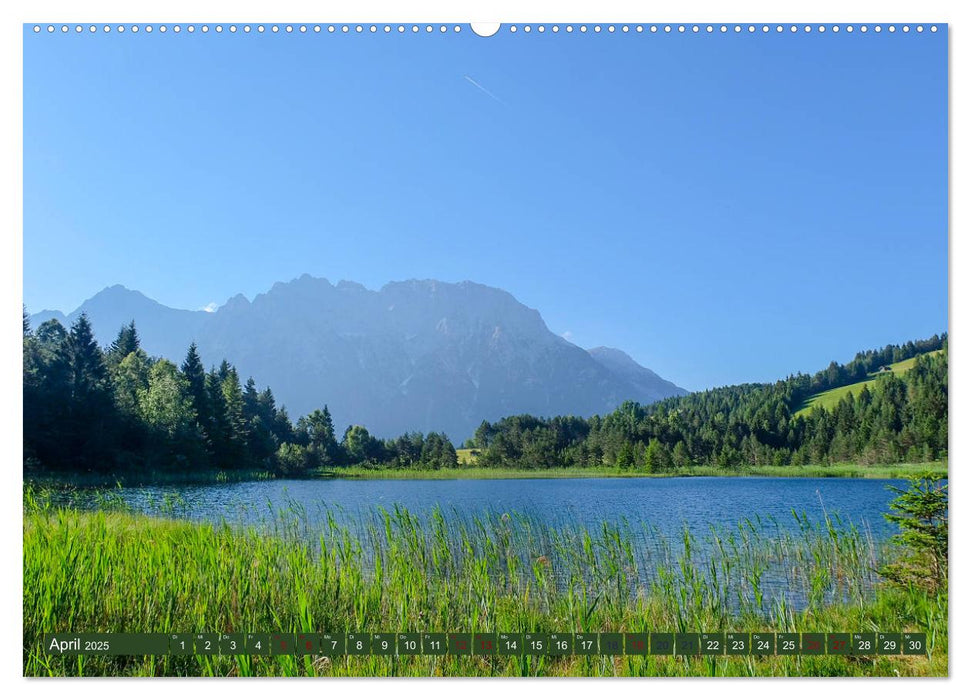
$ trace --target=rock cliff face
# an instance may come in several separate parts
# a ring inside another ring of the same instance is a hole
[[[469,282],[453,284],[427,280],[389,283],[377,292],[346,280],[335,284],[307,275],[287,283],[279,283],[250,302],[240,294],[212,313],[171,309],[119,285],[105,289],[66,317],[57,312],[41,312],[32,317],[33,326],[53,317],[67,324],[86,311],[102,344],[110,343],[121,326],[134,318],[146,352],[180,363],[190,342],[195,340],[205,364],[218,364],[224,357],[237,366],[243,379],[252,376],[260,386],[269,386],[294,419],[327,403],[339,429],[357,422],[383,438],[409,431],[444,431],[456,442],[470,436],[481,421],[522,413],[546,416],[569,414],[585,416],[610,411],[626,399],[647,403],[685,392],[617,350],[601,347],[587,352],[548,330],[539,313],[523,305],[506,291]]]

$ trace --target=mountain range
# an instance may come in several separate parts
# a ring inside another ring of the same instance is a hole
[[[30,316],[33,328],[52,317],[67,325],[86,312],[101,344],[111,343],[121,326],[134,320],[145,351],[180,364],[193,340],[207,366],[228,360],[237,367],[243,380],[251,375],[260,386],[269,386],[293,419],[328,404],[338,431],[348,424],[363,424],[376,436],[389,437],[409,431],[441,431],[457,442],[470,436],[483,419],[492,421],[511,414],[588,416],[611,411],[626,399],[649,403],[686,392],[616,349],[601,347],[585,350],[549,330],[538,312],[520,303],[507,291],[471,282],[447,283],[431,280],[391,282],[375,292],[348,280],[333,285],[327,280],[306,275],[286,283],[278,283],[251,301],[239,294],[213,312],[173,309],[119,285],[105,288],[69,314],[46,310]]]

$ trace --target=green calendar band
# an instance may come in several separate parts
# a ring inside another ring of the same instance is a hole
[[[304,656],[539,656],[558,657],[580,655],[622,656],[819,655],[845,656],[922,655],[929,653],[926,634],[921,632],[836,633],[758,632],[680,632],[659,631],[619,633],[508,633],[504,632],[450,633],[335,632],[331,633],[181,633],[159,634],[118,633],[48,634],[42,637],[40,653],[52,656],[191,656]]]

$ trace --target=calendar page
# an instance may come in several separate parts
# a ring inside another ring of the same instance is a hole
[[[949,26],[946,21],[803,22],[641,21],[413,21],[326,21],[265,15],[265,21],[108,21],[79,7],[70,22],[42,15],[23,24],[23,675],[29,677],[948,677]]]

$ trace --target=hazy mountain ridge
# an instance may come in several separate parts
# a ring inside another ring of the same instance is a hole
[[[639,390],[640,396],[649,397],[640,401],[644,403],[656,401],[672,396],[683,395],[685,391],[671,382],[662,378],[651,370],[640,365],[622,350],[601,346],[587,350],[592,358],[617,376],[623,378]]]
[[[414,430],[447,432],[455,441],[470,436],[480,422],[518,413],[588,415],[609,412],[627,398],[646,403],[687,392],[642,367],[621,351],[598,347],[588,352],[548,330],[539,312],[522,304],[506,291],[471,282],[447,283],[424,279],[388,283],[376,292],[347,280],[336,284],[306,275],[286,283],[279,283],[250,301],[238,294],[214,312],[175,310],[118,285],[103,290],[67,316],[46,310],[31,317],[33,327],[52,317],[67,324],[85,310],[102,344],[111,342],[122,325],[134,319],[146,351],[180,363],[190,342],[194,339],[207,366],[228,358],[244,377],[253,376],[261,387],[268,385],[294,418],[328,403],[338,428],[359,422],[381,437]]]

